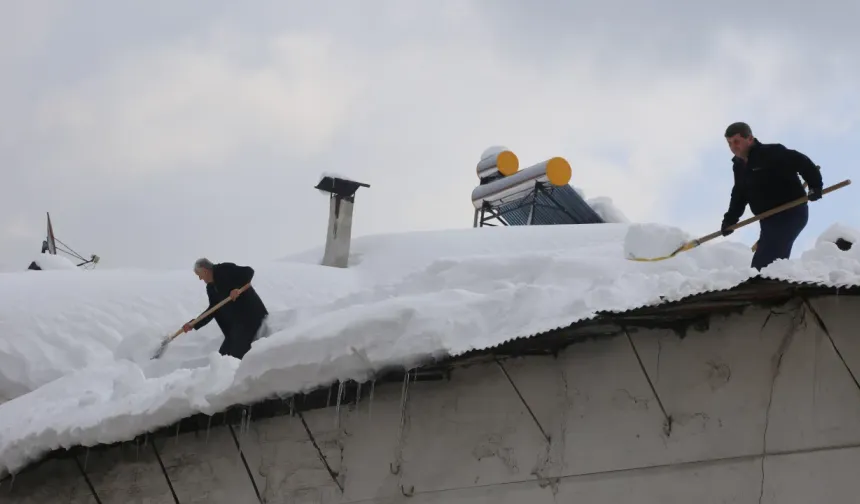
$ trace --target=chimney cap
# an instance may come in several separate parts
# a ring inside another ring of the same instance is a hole
[[[369,184],[363,183],[348,179],[335,176],[326,175],[322,177],[319,183],[315,188],[321,191],[329,192],[341,197],[348,198],[354,195],[360,187],[365,187],[370,188]]]

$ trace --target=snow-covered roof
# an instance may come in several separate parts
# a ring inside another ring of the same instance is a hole
[[[286,396],[339,380],[368,378],[373,371],[395,365],[411,366],[429,357],[454,356],[591,319],[601,312],[619,312],[737,286],[755,275],[748,245],[720,239],[666,261],[646,263],[625,260],[632,226],[627,224],[594,224],[577,226],[531,226],[450,230],[367,237],[353,240],[349,269],[320,267],[321,249],[266,264],[256,265],[255,287],[269,308],[272,335],[257,342],[242,361],[216,354],[221,336],[215,324],[177,338],[160,361],[147,359],[160,340],[206,308],[205,288],[190,271],[97,270],[74,275],[4,274],[0,279],[0,393],[10,401],[0,404],[0,471],[15,471],[50,449],[122,441],[198,412],[214,413],[236,403],[246,404],[275,394]],[[763,271],[763,276],[797,282],[812,282],[830,286],[860,286],[860,249],[838,250],[832,238],[857,232],[834,226],[814,248],[789,261],[779,261]]]

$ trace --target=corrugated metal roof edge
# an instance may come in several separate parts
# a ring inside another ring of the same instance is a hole
[[[472,352],[485,352],[497,348],[515,341],[521,341],[531,339],[549,333],[562,330],[581,323],[595,320],[608,315],[619,315],[636,311],[645,308],[651,308],[688,301],[694,298],[712,293],[733,291],[758,280],[766,280],[788,286],[821,288],[832,289],[837,292],[844,289],[860,289],[860,283],[836,285],[816,282],[789,280],[771,275],[763,274],[752,276],[752,277],[729,288],[721,289],[709,289],[677,298],[665,299],[658,302],[635,305],[623,310],[609,310],[595,311],[591,315],[574,319],[564,325],[544,329],[531,334],[514,336],[493,345],[484,347],[475,347],[459,352],[449,354],[449,358],[456,358]]]

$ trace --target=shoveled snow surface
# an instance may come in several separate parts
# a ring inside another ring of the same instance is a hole
[[[119,358],[136,359],[153,349],[153,344],[202,312],[207,306],[204,284],[189,269],[176,271],[108,270],[7,273],[0,278],[0,399],[17,397],[76,370],[112,363]],[[314,267],[302,264],[273,263],[256,266],[255,288],[265,300],[270,311],[282,314],[318,300],[339,297],[358,287],[351,276],[339,269]],[[206,353],[218,350],[222,337],[216,324],[210,324],[201,330],[183,335],[172,343],[170,349],[159,364],[171,370],[206,360]]]
[[[80,271],[74,263],[69,259],[63,256],[42,253],[33,261],[43,270],[73,270]]]
[[[121,441],[198,412],[213,413],[233,404],[252,402],[274,394],[289,395],[342,379],[366,379],[372,371],[391,365],[411,365],[433,355],[456,355],[588,319],[601,311],[620,311],[738,285],[756,272],[748,267],[752,255],[746,245],[720,239],[663,262],[643,263],[624,260],[624,245],[629,225],[609,225],[484,228],[368,237],[353,241],[350,269],[318,267],[319,250],[273,264],[256,265],[254,284],[269,307],[273,335],[257,342],[242,362],[213,353],[221,339],[216,327],[183,335],[170,346],[162,360],[147,361],[145,350],[206,307],[205,289],[190,271],[162,272],[104,270],[73,274],[8,274],[0,276],[0,392],[14,398],[0,406],[0,472],[15,471],[46,452],[55,448]],[[781,261],[764,272],[779,279],[813,278],[860,283],[860,257],[823,244],[799,260]]]
[[[631,224],[624,238],[624,257],[631,259],[642,258],[659,258],[666,257],[691,240],[692,238],[689,234],[678,228],[656,224]]]

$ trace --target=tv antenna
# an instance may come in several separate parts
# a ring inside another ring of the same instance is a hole
[[[42,245],[42,254],[47,253],[51,255],[57,255],[58,251],[67,255],[78,262],[76,266],[86,269],[94,269],[100,259],[98,255],[93,254],[87,259],[63,242],[55,237],[49,211],[47,214],[47,236]]]

